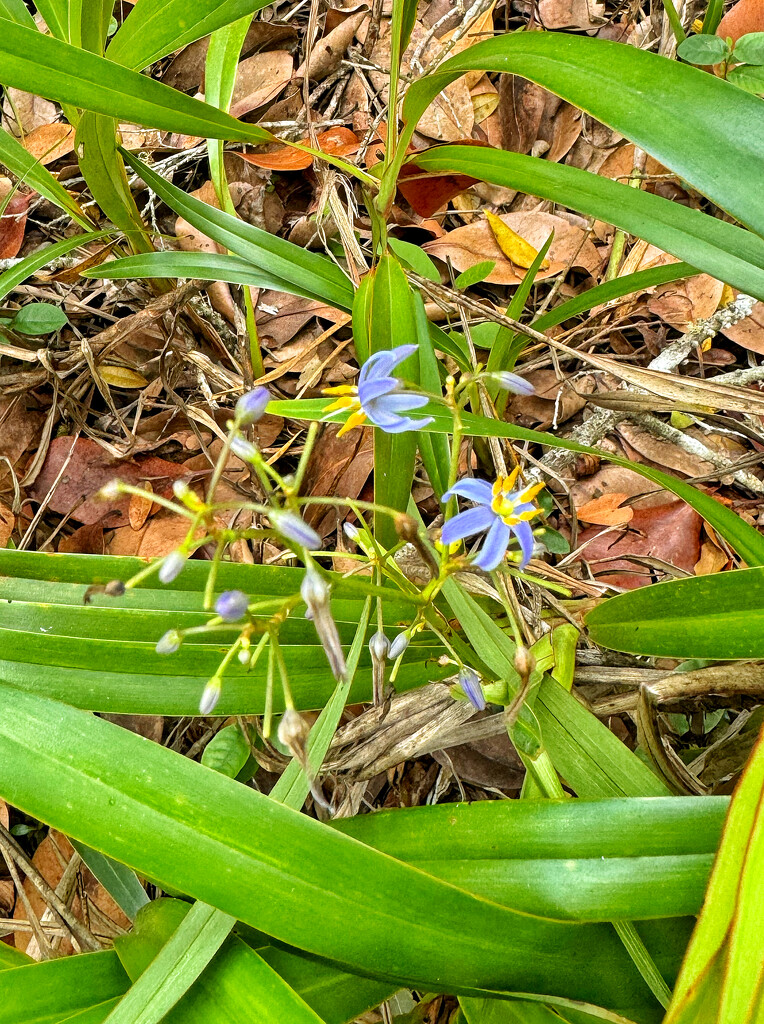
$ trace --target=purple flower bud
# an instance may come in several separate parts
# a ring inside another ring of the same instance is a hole
[[[238,399],[235,409],[236,420],[242,425],[248,425],[259,421],[264,414],[267,406],[272,396],[266,387],[259,386]]]
[[[528,396],[535,394],[535,387],[530,382],[519,376],[508,371],[498,371],[488,375],[491,379],[495,381],[501,389],[506,390],[519,395]]]
[[[329,586],[313,568],[309,566],[303,578],[300,589],[300,593],[308,608],[306,614],[313,622],[333,674],[340,682],[346,678],[346,665],[337,627],[331,612]]]
[[[211,714],[218,702],[222,691],[222,680],[218,677],[214,677],[206,685],[200,700],[199,709],[201,715],[206,715]]]
[[[405,632],[401,632],[395,637],[391,643],[389,653],[389,657],[391,661],[397,660],[406,650],[409,644],[409,637]]]
[[[308,568],[301,583],[300,593],[307,606],[307,610],[311,613],[311,618],[317,610],[322,610],[329,607],[329,587],[320,575],[314,569]]]
[[[299,515],[290,511],[273,511],[268,514],[274,527],[285,539],[310,550],[321,549],[321,538]]]
[[[161,583],[166,584],[175,580],[185,566],[187,559],[187,555],[180,550],[176,549],[165,557],[159,569],[158,576]]]
[[[180,632],[176,629],[171,629],[164,634],[157,643],[155,649],[158,654],[170,654],[174,653],[180,648],[183,638]]]
[[[481,681],[478,675],[473,669],[466,667],[462,667],[459,672],[458,677],[458,682],[469,701],[478,710],[483,710],[486,706],[486,701],[481,686]]]
[[[231,590],[223,593],[219,596],[215,604],[215,609],[218,615],[227,622],[237,622],[244,616],[247,611],[249,604],[249,598],[245,593],[239,590]]]
[[[256,446],[241,436],[235,436],[232,441],[230,447],[232,453],[245,462],[254,462],[258,457],[258,450]]]
[[[388,639],[382,631],[377,631],[372,637],[369,643],[369,650],[374,660],[384,662],[390,649],[390,643]]]
[[[356,526],[347,521],[343,525],[343,531],[348,539],[353,542],[357,542],[360,532]]]

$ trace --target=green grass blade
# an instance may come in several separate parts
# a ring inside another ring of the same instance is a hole
[[[730,214],[759,233],[764,235],[764,193],[752,197],[749,182],[757,179],[764,156],[764,114],[758,99],[705,72],[630,45],[559,33],[519,32],[480,42],[441,65],[437,72],[417,81],[407,93],[402,115],[410,132],[430,102],[450,82],[471,70],[514,73],[541,85],[619,131]],[[734,153],[735,175],[729,175],[730,155]],[[479,163],[481,150],[472,149],[473,156]],[[650,116],[650,110],[660,110],[661,116]]]
[[[56,1024],[81,1011],[123,994],[130,983],[114,951],[104,951],[25,965],[0,972],[0,1024]]]
[[[7,297],[20,284],[38,270],[59,257],[68,254],[73,250],[90,242],[108,236],[109,232],[90,232],[65,239],[60,242],[45,246],[23,259],[19,263],[0,274],[0,301]]]
[[[122,864],[74,840],[73,845],[88,868],[109,893],[130,920],[134,920],[140,908],[150,901],[134,872]]]
[[[1,73],[3,84],[32,92],[50,99],[122,120],[181,134],[253,143],[273,141],[270,134],[254,125],[248,125],[215,108],[145,76],[55,38],[9,22],[3,22],[0,43]]]
[[[109,723],[66,706],[10,688],[0,688],[0,793],[12,804],[167,886],[175,887],[292,945],[356,971],[431,990],[433,986],[462,994],[515,991],[561,994],[641,1018],[655,1003],[609,926],[560,924],[514,912],[476,898],[356,842],[237,783]]]
[[[70,215],[74,221],[87,230],[93,228],[93,222],[81,209],[75,200],[44,166],[37,161],[24,147],[21,143],[4,129],[0,129],[0,163],[5,165],[14,175]],[[7,31],[7,23],[1,23],[3,34]]]
[[[587,626],[594,641],[615,650],[666,657],[720,660],[764,658],[764,568],[753,568],[667,582],[610,598],[591,611],[587,617]]]
[[[764,297],[764,241],[752,232],[649,193],[576,168],[514,153],[470,147],[448,146],[417,155],[417,165],[426,170],[460,172],[550,200],[610,223],[654,244],[696,267],[757,297]]]
[[[108,59],[137,71],[203,37],[269,5],[269,0],[185,0],[139,0],[115,35],[107,50]]]
[[[22,0],[0,0],[0,18],[10,20],[20,25],[37,30],[34,19]]]

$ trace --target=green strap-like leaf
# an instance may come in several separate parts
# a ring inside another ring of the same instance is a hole
[[[419,987],[469,994],[514,991],[562,994],[640,1017],[655,1003],[608,925],[567,925],[517,913],[476,898],[360,844],[245,787],[138,736],[72,708],[4,686],[0,690],[0,794],[12,804],[167,886],[175,887],[292,945],[357,971]]]
[[[246,124],[215,108],[150,78],[55,38],[3,20],[0,35],[0,74],[3,84],[26,90],[53,100],[126,121],[181,134],[253,143],[273,141],[270,134],[254,125]]]
[[[550,200],[610,223],[654,244],[696,267],[759,298],[764,298],[764,240],[750,231],[665,199],[574,167],[503,151],[460,146],[447,146],[417,155],[417,165],[428,171],[448,171],[462,173]]]
[[[719,660],[764,658],[764,568],[753,568],[737,571],[671,581],[616,596],[593,609],[587,617],[587,626],[594,641],[612,649],[654,656]]]
[[[630,45],[568,34],[543,32],[517,32],[478,43],[441,65],[437,72],[419,80],[409,90],[402,110],[408,133],[413,131],[424,109],[445,86],[470,70],[515,73],[557,94],[623,134],[744,224],[764,235],[764,193],[751,194],[750,182],[758,181],[764,159],[764,112],[760,101],[719,78],[702,71]],[[473,148],[470,153],[478,160],[480,151]]]
[[[22,144],[5,130],[0,128],[0,163],[4,165],[19,179],[69,214],[75,222],[86,229],[92,228],[94,224],[54,176],[27,151]],[[0,32],[5,33],[7,29],[6,22],[0,22]],[[4,70],[0,64],[0,73]],[[35,34],[39,34],[35,28]]]
[[[75,1013],[123,994],[130,982],[113,950],[35,963],[0,972],[0,1024],[54,1024],[67,1019]]]
[[[106,237],[109,232],[90,232],[80,235],[75,235],[60,242],[45,246],[23,259],[16,265],[10,268],[0,275],[0,300],[4,299],[20,284],[35,272],[54,260],[89,242]]]
[[[109,59],[124,66],[139,71],[176,50],[270,4],[271,0],[187,0],[139,0],[112,40],[107,52]]]

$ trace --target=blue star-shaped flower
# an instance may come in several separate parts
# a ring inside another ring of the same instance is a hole
[[[471,478],[459,481],[443,495],[443,502],[457,495],[476,502],[476,507],[460,513],[447,521],[441,530],[441,540],[446,546],[486,531],[487,537],[473,564],[486,571],[491,571],[501,564],[513,534],[521,547],[521,569],[527,565],[533,551],[533,532],[529,521],[542,511],[532,500],[543,487],[543,482],[513,491],[520,469],[515,469],[509,476],[499,478],[493,485],[484,480]]]
[[[417,345],[403,345],[392,349],[375,353],[364,364],[360,372],[357,386],[343,385],[324,389],[324,393],[341,396],[327,408],[326,413],[349,410],[351,414],[338,433],[338,437],[368,420],[374,425],[388,433],[396,433],[419,429],[434,421],[431,417],[415,419],[403,414],[426,405],[428,400],[427,396],[406,390],[404,382],[390,375],[395,368],[417,350]]]

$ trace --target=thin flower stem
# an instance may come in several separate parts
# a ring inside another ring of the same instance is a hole
[[[294,480],[288,488],[287,493],[291,496],[298,496],[314,446],[320,424],[317,421],[310,424],[303,451],[295,474]]]
[[[287,670],[277,635],[273,632],[271,635],[271,645],[278,669],[281,680],[284,697],[285,707],[294,711],[294,703],[291,690],[289,683]]]

